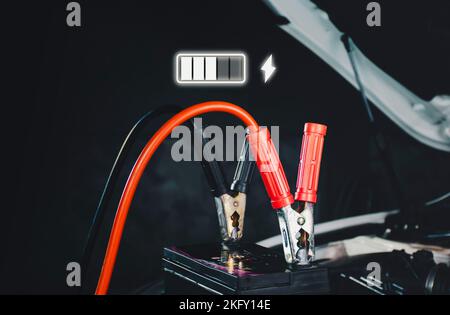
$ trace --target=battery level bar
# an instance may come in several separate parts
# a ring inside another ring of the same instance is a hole
[[[246,55],[242,53],[179,53],[176,56],[175,64],[176,62],[176,71],[175,75],[177,83],[182,84],[243,84],[246,80]]]

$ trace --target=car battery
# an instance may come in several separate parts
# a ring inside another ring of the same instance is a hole
[[[329,292],[330,288],[328,277],[328,270],[318,264],[311,264],[307,266],[290,266],[286,264],[282,254],[270,249],[254,244],[225,245],[218,243],[201,245],[173,246],[164,248],[163,261],[165,288],[165,294],[220,294],[241,295],[262,294],[325,294]]]

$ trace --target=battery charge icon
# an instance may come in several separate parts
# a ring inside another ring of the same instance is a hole
[[[176,55],[176,74],[175,74],[177,83],[182,84],[242,84],[246,82],[246,55],[242,53],[188,53],[180,53]]]

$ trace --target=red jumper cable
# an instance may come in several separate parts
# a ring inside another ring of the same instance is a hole
[[[266,128],[257,129],[251,128],[248,136],[251,149],[273,207],[276,211],[279,222],[285,259],[288,264],[308,265],[314,257],[314,236],[313,207],[317,200],[317,191],[320,167],[324,138],[327,128],[324,124],[306,123],[304,129],[295,197],[297,204],[293,205],[294,198],[290,192],[289,186],[279,157]]]
[[[97,295],[103,295],[107,293],[114,267],[128,212],[136,190],[142,175],[149,161],[159,146],[175,127],[194,117],[210,112],[225,112],[233,115],[241,119],[246,126],[257,129],[259,128],[257,123],[249,113],[240,107],[227,102],[217,101],[201,103],[190,107],[182,111],[174,116],[163,125],[153,136],[144,148],[136,162],[130,174],[121,197],[115,217],[108,244],[100,276],[98,282],[96,292]]]
[[[107,294],[128,212],[140,179],[148,163],[156,150],[159,146],[175,127],[196,116],[209,112],[224,112],[229,113],[241,119],[249,127],[248,141],[268,194],[271,200],[272,207],[277,210],[283,241],[283,246],[285,253],[285,258],[288,263],[308,264],[314,256],[314,240],[312,211],[316,198],[319,171],[323,145],[323,138],[326,132],[326,125],[306,123],[303,141],[295,199],[299,202],[299,207],[291,207],[294,199],[289,190],[285,174],[276,150],[270,138],[269,132],[265,128],[261,129],[251,115],[239,106],[225,102],[206,102],[195,105],[184,110],[174,116],[157,131],[144,148],[134,166],[126,183],[116,214],[96,291],[98,295]]]

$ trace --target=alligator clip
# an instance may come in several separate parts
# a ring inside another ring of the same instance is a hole
[[[251,131],[248,137],[252,153],[256,158],[256,162],[273,208],[276,210],[281,232],[285,261],[290,264],[308,265],[314,257],[314,235],[313,206],[317,199],[317,189],[324,138],[327,127],[321,124],[307,123],[304,130],[295,197],[297,203],[293,205],[294,199],[290,191],[282,165],[267,128]]]
[[[217,160],[207,161],[203,158],[201,163],[209,185],[212,194],[213,194],[219,221],[221,238],[224,243],[231,243],[239,241],[243,235],[244,222],[246,205],[246,197],[248,189],[255,167],[255,163],[250,157],[250,151],[247,137],[245,137],[232,183],[229,189],[223,170],[222,166]],[[203,139],[205,144],[205,137]]]

